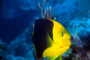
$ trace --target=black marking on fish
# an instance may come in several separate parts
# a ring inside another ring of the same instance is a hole
[[[33,38],[33,43],[35,44],[36,52],[37,52],[37,56],[38,58],[42,58],[44,50],[47,48],[48,48],[47,43],[47,32],[53,41],[53,32],[52,34],[53,26],[53,22],[47,19],[39,19],[35,21],[34,33]]]

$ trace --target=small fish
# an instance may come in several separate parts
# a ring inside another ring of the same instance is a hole
[[[72,37],[69,32],[65,29],[63,25],[62,25],[56,21],[55,20],[47,19],[43,18],[45,19],[41,18],[43,19],[38,19],[35,21],[33,35],[33,42],[37,55],[37,57],[41,59],[42,58],[49,57],[49,59],[47,60],[54,60],[58,57],[61,56],[66,52],[67,52],[70,47],[71,43],[72,44],[70,40],[71,39],[72,41]]]

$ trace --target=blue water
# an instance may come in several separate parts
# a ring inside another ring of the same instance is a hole
[[[39,7],[38,8],[38,3],[39,1],[41,7],[43,4],[43,0],[0,0],[0,60],[2,59],[2,60],[6,59],[4,60],[19,60],[35,60],[36,58],[35,54],[33,53],[34,49],[32,39],[33,25],[35,21],[37,18],[38,17],[39,19],[42,18],[41,15],[41,11]],[[70,33],[73,37],[74,38],[73,43],[71,47],[68,52],[64,55],[62,56],[64,56],[63,60],[75,60],[79,59],[84,60],[89,60],[90,58],[90,47],[89,49],[90,43],[89,45],[90,39],[89,40],[90,32],[90,0],[46,0],[45,3],[44,9],[51,6],[51,19],[55,19],[53,18],[56,17],[56,21],[57,21],[63,25]],[[43,9],[43,15],[44,13],[45,9],[44,11]],[[47,18],[46,15],[45,18]]]

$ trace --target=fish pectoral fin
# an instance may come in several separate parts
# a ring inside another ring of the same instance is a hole
[[[48,33],[47,34],[47,45],[48,47],[52,46],[53,41],[52,40]]]

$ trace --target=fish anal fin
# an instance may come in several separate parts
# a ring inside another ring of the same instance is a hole
[[[48,57],[47,60],[56,60],[57,56],[53,57]]]

